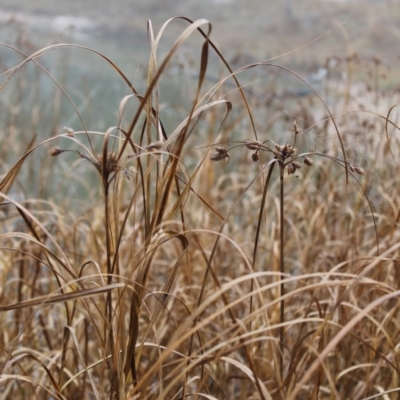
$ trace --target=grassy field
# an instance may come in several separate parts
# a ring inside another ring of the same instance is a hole
[[[224,57],[224,47],[206,39],[209,25],[202,20],[193,24],[178,22],[181,36],[168,47],[149,26],[150,54],[147,64],[127,76],[102,53],[56,45],[29,58],[8,48],[0,88],[1,113],[0,182],[0,399],[315,399],[400,399],[399,351],[400,209],[398,177],[400,146],[398,115],[399,94],[388,74],[387,67],[378,57],[342,54],[332,59],[316,89],[276,60],[231,67]],[[72,51],[96,63],[102,72],[89,78],[75,71]],[[28,42],[18,41],[15,46],[29,55]]]

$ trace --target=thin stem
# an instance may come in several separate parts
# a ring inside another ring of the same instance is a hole
[[[280,369],[280,375],[283,382],[283,361],[284,339],[284,329],[283,324],[285,319],[284,315],[285,311],[285,306],[284,302],[283,297],[285,293],[284,283],[282,281],[285,270],[284,261],[284,163],[280,161],[279,163],[280,171],[280,281],[281,279],[280,288],[280,294],[281,298],[280,307],[280,323],[281,325],[279,330],[280,344],[280,361],[279,365]]]
[[[256,269],[256,261],[258,246],[260,235],[262,221],[268,189],[273,171],[276,163],[272,163],[268,171],[268,174],[266,179],[261,202],[257,226],[256,233],[254,241],[253,256],[252,267],[254,273]],[[250,298],[250,315],[252,315],[253,309],[253,295]],[[250,293],[253,293],[254,281],[252,278],[250,285]],[[252,330],[252,321],[251,319],[249,327],[250,331]]]
[[[110,234],[109,205],[109,192],[108,183],[105,178],[104,180],[105,214],[106,245],[107,263],[107,283],[110,284],[112,280],[111,261],[111,249]],[[108,291],[106,299],[106,314],[105,335],[104,340],[105,338],[106,347],[107,349],[107,343],[110,347],[110,354],[113,354],[114,348],[114,341],[112,325],[112,302],[111,293]],[[116,391],[114,392],[118,393],[117,387],[116,376],[116,371],[114,367],[114,363],[109,362],[109,369],[111,376],[111,392]],[[107,334],[107,329],[108,331],[108,337]]]

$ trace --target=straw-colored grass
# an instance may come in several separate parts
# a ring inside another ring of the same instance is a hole
[[[399,322],[399,230],[400,208],[398,188],[399,143],[395,92],[381,93],[378,84],[369,89],[355,79],[364,72],[354,59],[343,60],[342,67],[358,69],[353,81],[343,81],[337,70],[329,71],[321,96],[292,72],[268,60],[233,71],[209,37],[210,25],[206,20],[190,21],[162,61],[156,55],[161,36],[169,20],[156,37],[149,23],[150,54],[146,89],[139,92],[118,67],[102,54],[85,48],[122,78],[131,93],[121,100],[115,125],[104,132],[91,131],[92,121],[82,117],[67,89],[53,78],[55,98],[47,90],[47,106],[40,109],[30,89],[40,89],[30,72],[52,78],[41,61],[51,51],[62,53],[68,45],[56,45],[22,57],[24,61],[4,73],[1,89],[5,120],[2,130],[1,163],[0,326],[0,399],[347,399],[400,398],[398,344]],[[163,123],[169,106],[159,102],[163,79],[173,81],[167,71],[185,41],[194,34],[201,38],[197,83],[192,89],[178,88],[187,94],[182,105],[174,110],[180,119],[174,127]],[[311,95],[304,99],[271,91],[260,99],[241,88],[243,72],[274,74],[278,71],[307,88]],[[64,128],[59,96],[66,98],[81,123],[81,129]],[[206,79],[210,53],[217,54],[224,69],[223,78],[214,86]],[[52,128],[49,137],[43,137],[44,126]]]

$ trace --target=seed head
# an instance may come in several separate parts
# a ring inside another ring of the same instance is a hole
[[[255,162],[259,161],[260,157],[259,155],[259,151],[255,151],[252,155],[252,160]]]
[[[73,129],[68,127],[65,127],[63,128],[67,136],[71,137],[75,137],[75,133]]]
[[[354,169],[356,173],[360,175],[364,175],[365,174],[365,170],[361,167],[357,166],[354,166]]]
[[[297,124],[296,120],[294,120],[292,130],[296,135],[302,132],[301,128],[300,130]]]
[[[51,157],[52,156],[57,156],[65,151],[66,150],[61,150],[60,148],[56,147],[52,148],[48,151],[48,153]]]
[[[311,158],[307,157],[305,157],[304,160],[304,164],[306,164],[308,166],[312,166],[313,164],[313,160]]]
[[[351,164],[349,164],[349,168],[351,172],[354,172],[360,175],[364,175],[365,173],[364,167],[363,169],[362,167]]]
[[[217,147],[215,148],[216,152],[209,158],[213,161],[216,161],[225,160],[226,163],[228,163],[230,158],[230,155],[227,150],[223,147]]]
[[[296,171],[296,167],[292,164],[294,163],[289,163],[287,167],[288,174],[290,175],[295,173]]]
[[[245,142],[247,148],[251,150],[258,150],[260,147],[260,143],[256,142]]]
[[[297,162],[293,161],[292,163],[295,167],[296,169],[300,169],[301,168],[301,164]]]
[[[118,162],[118,155],[113,152],[109,152],[105,161],[105,167],[103,166],[104,162],[103,158],[103,154],[98,154],[94,160],[84,155],[80,154],[80,156],[90,161],[102,176],[104,173],[105,181],[109,181],[110,177],[115,176],[114,173],[117,173],[121,168]]]
[[[289,157],[294,155],[296,153],[297,149],[293,148],[290,144],[286,143],[287,144],[283,145],[276,144],[275,147],[277,151],[277,155],[281,157],[280,158],[284,160]]]

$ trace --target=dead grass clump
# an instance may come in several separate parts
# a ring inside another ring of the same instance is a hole
[[[251,101],[240,81],[244,71],[273,70],[296,77],[291,71],[265,61],[233,71],[210,38],[210,25],[205,19],[193,22],[184,18],[188,25],[161,62],[156,58],[158,45],[170,19],[156,36],[149,21],[150,53],[146,89],[140,92],[113,62],[100,53],[86,49],[113,67],[131,92],[120,101],[115,125],[104,132],[88,130],[92,121],[83,118],[65,89],[54,82],[75,112],[82,127],[63,128],[56,123],[54,134],[29,140],[4,158],[1,191],[0,324],[1,398],[112,399],[181,399],[186,398],[251,399],[344,398],[361,399],[395,396],[399,389],[397,336],[399,323],[399,201],[396,169],[399,149],[396,109],[388,107],[385,113],[353,107],[359,100],[336,73],[326,83],[326,101],[314,92],[314,99],[282,96],[277,89],[262,101]],[[189,36],[198,34],[203,40],[198,62],[198,80],[186,98],[177,125],[166,129],[160,99],[165,71]],[[2,90],[20,82],[23,66],[30,64],[49,77],[41,62],[49,50],[62,51],[66,44],[41,49],[7,72]],[[210,50],[217,54],[226,74],[214,85],[206,84]],[[21,134],[24,121],[12,120],[12,128]],[[3,129],[3,154],[8,142],[4,133],[11,129],[8,119]],[[332,108],[327,106],[332,98],[341,100]]]

